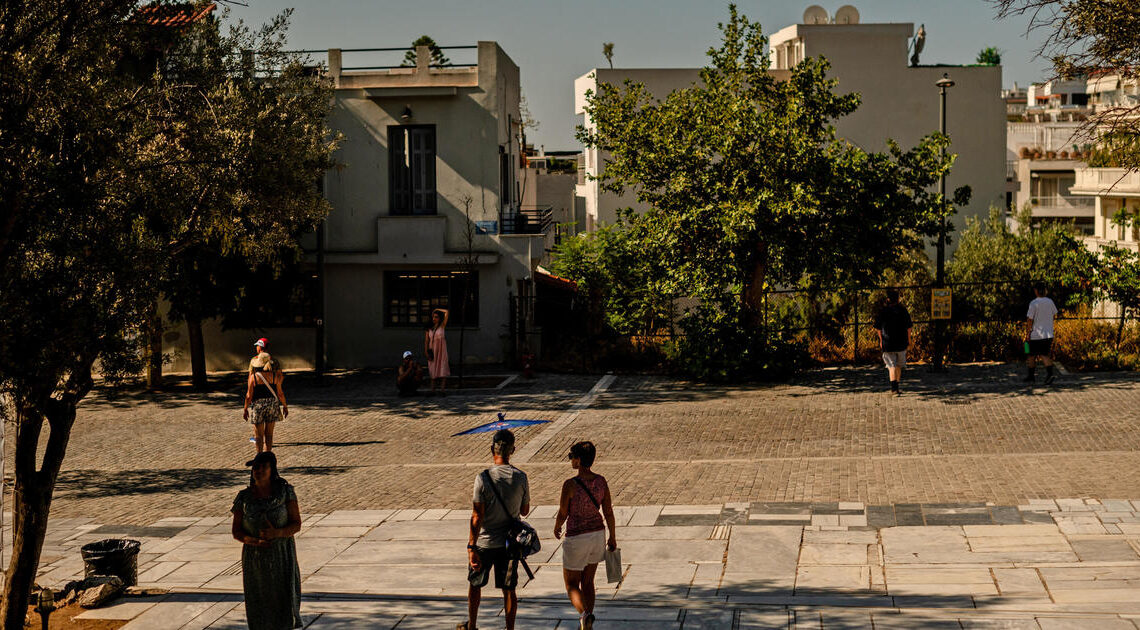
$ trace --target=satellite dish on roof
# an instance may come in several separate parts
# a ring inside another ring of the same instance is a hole
[[[803,15],[803,24],[827,24],[831,21],[828,12],[822,7],[818,5],[812,5],[807,8]]]
[[[853,5],[844,5],[838,9],[835,15],[834,22],[836,24],[858,24],[860,18],[858,10]]]

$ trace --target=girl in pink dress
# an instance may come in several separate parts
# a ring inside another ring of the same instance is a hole
[[[432,393],[435,394],[438,385],[441,394],[446,388],[446,378],[450,375],[448,355],[445,334],[445,329],[448,319],[448,309],[437,309],[432,312],[432,325],[425,333],[425,355],[428,360],[429,373],[431,380]]]

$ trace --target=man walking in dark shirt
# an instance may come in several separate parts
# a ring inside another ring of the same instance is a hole
[[[874,326],[879,335],[883,359],[888,371],[891,390],[896,396],[900,396],[899,383],[903,369],[906,364],[906,353],[909,343],[912,322],[907,310],[899,301],[898,291],[890,288],[886,293],[887,300],[876,316]]]

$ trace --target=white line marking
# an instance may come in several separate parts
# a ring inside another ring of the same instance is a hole
[[[512,462],[524,463],[539,452],[553,437],[577,418],[580,413],[591,405],[614,381],[616,377],[612,375],[605,375],[593,386],[591,390],[580,398],[558,419],[546,427],[541,433],[531,440],[511,458]]]

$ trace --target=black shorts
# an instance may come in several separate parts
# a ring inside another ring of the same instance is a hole
[[[1029,340],[1029,356],[1050,356],[1053,338],[1046,338],[1042,339]]]
[[[468,568],[468,581],[473,586],[482,587],[487,584],[491,570],[494,569],[495,581],[495,588],[509,590],[515,590],[518,580],[518,559],[508,552],[506,548],[478,548],[477,553],[480,559],[480,569],[476,571]]]

